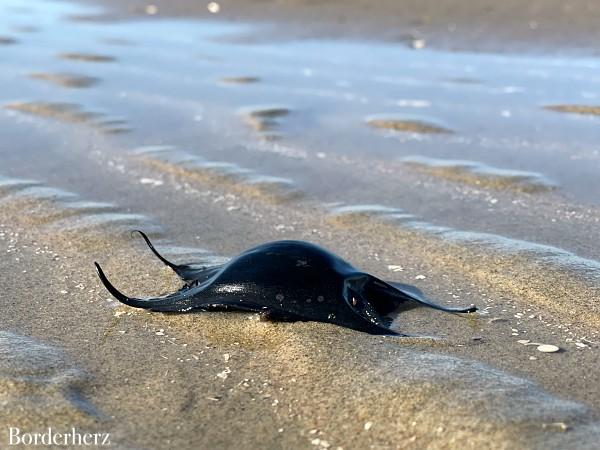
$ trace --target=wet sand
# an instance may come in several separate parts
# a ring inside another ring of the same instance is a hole
[[[265,32],[249,24],[171,20],[165,16],[200,11],[183,2],[159,3],[154,15],[136,7],[108,11],[63,3],[33,2],[24,10],[15,0],[2,6],[0,35],[15,36],[11,44],[0,47],[0,80],[6,88],[0,95],[0,254],[0,307],[0,438],[4,447],[9,427],[111,433],[112,448],[317,448],[328,449],[399,448],[596,448],[600,433],[600,391],[597,387],[600,279],[598,175],[597,61],[592,58],[480,54],[406,49],[404,45],[321,40],[265,40]],[[442,305],[478,305],[477,314],[451,315],[420,308],[395,315],[392,328],[415,338],[372,336],[322,323],[274,323],[243,313],[156,314],[121,306],[99,284],[92,262],[99,261],[113,282],[127,294],[145,296],[171,292],[180,286],[173,273],[156,261],[131,229],[144,229],[170,259],[215,265],[258,243],[279,239],[302,239],[321,244],[373,275],[414,285]],[[309,6],[297,3],[280,6],[277,20]],[[322,29],[337,33],[328,20],[331,5],[324,8]],[[385,18],[370,12],[365,17],[387,27]],[[559,346],[557,353],[540,352],[540,344]],[[129,22],[124,10],[150,19]],[[39,25],[35,33],[24,32],[31,23]],[[361,8],[343,9],[351,17]]]
[[[107,0],[102,3],[116,8],[108,12],[76,15],[72,19],[98,21],[145,17],[197,17],[242,22],[259,22],[261,31],[245,38],[270,40],[284,38],[346,38],[386,40],[417,48],[432,45],[437,48],[459,50],[498,51],[507,53],[541,51],[546,53],[577,52],[597,54],[596,42],[600,36],[597,24],[600,19],[600,5],[586,0],[531,0],[526,3],[516,0],[497,1],[491,0],[447,0],[442,3],[436,0],[386,0],[375,2],[364,0],[347,0],[324,1],[304,0],[284,1],[267,0],[257,3],[244,0],[230,0],[226,2],[208,2],[218,4],[218,8],[207,8],[208,3],[191,2],[187,0],[158,0],[151,2],[139,0]],[[98,4],[93,0],[87,0],[89,4]]]

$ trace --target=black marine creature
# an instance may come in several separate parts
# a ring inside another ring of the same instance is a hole
[[[388,327],[392,319],[386,316],[408,302],[424,305],[447,312],[468,313],[476,311],[476,307],[462,308],[447,308],[428,302],[418,289],[404,284],[384,281],[357,269],[339,257],[314,244],[301,241],[279,241],[267,243],[248,250],[224,264],[211,267],[189,264],[174,264],[160,255],[146,235],[136,230],[144,239],[152,251],[163,263],[172,268],[185,284],[178,292],[160,297],[142,299],[125,296],[109,282],[98,263],[95,263],[101,281],[112,295],[121,302],[130,306],[163,312],[214,311],[232,310],[262,313],[266,319],[285,321],[315,321],[326,322],[373,334],[399,335]]]

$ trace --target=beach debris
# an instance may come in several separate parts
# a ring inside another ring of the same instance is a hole
[[[165,330],[161,328],[160,330],[159,328],[159,330],[154,333],[159,336],[163,336],[165,335],[164,331]]]
[[[224,361],[227,362],[230,360],[230,354],[226,353],[224,354],[223,355]]]
[[[373,424],[374,423],[370,421],[366,421],[368,422],[365,422],[364,426],[364,430],[366,431],[370,430]]]
[[[427,277],[421,274],[420,274],[414,277],[416,278],[414,279],[418,280],[422,280],[426,278]]]
[[[412,48],[417,50],[425,48],[426,44],[426,42],[424,39],[416,38],[411,41],[411,46]]]
[[[210,13],[215,14],[219,12],[220,11],[220,7],[219,3],[215,2],[211,2],[207,4],[207,8]]]
[[[227,366],[224,370],[216,375],[219,378],[223,380],[226,380],[231,372],[231,369],[228,367]]]
[[[145,6],[145,13],[149,15],[154,15],[158,12],[158,8],[156,5],[152,4]]]
[[[330,447],[330,443],[328,441],[317,438],[311,440],[311,444],[317,446],[324,448],[328,448]]]
[[[542,424],[542,428],[547,429],[549,428],[554,429],[558,431],[565,432],[569,430],[570,428],[566,423],[562,422],[553,422],[555,423],[551,423],[547,424],[547,423]]]
[[[400,272],[404,270],[402,266],[398,265],[389,265],[387,266],[388,270],[389,270],[393,272]]]
[[[547,344],[542,344],[537,347],[537,350],[544,353],[554,353],[560,351],[560,349],[558,346]]]
[[[145,185],[160,186],[164,184],[164,183],[162,180],[150,178],[140,178],[140,183]]]

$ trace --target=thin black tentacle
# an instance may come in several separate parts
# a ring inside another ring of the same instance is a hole
[[[158,252],[146,234],[139,230],[134,230],[130,233],[139,233],[155,256],[162,262],[169,267],[189,286],[196,286],[205,281],[219,271],[223,266],[222,264],[217,266],[209,267],[197,264],[176,264],[168,260]]]
[[[116,299],[125,304],[132,307],[148,309],[154,311],[186,311],[191,309],[194,305],[193,298],[197,293],[198,289],[193,289],[181,290],[169,295],[157,297],[141,299],[127,296],[118,290],[107,278],[99,264],[95,262],[96,269],[100,279],[105,287]],[[200,303],[198,300],[196,303]]]
[[[164,257],[157,251],[147,235],[140,230],[131,230],[132,237],[134,233],[138,233],[144,240],[150,249],[157,258],[166,265],[172,269],[177,273],[181,266],[173,263]]]

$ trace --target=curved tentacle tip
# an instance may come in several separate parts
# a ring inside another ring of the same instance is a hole
[[[145,233],[143,231],[136,229],[130,231],[130,237],[132,237],[133,238],[136,232],[137,233],[139,234],[143,237],[145,237]]]

